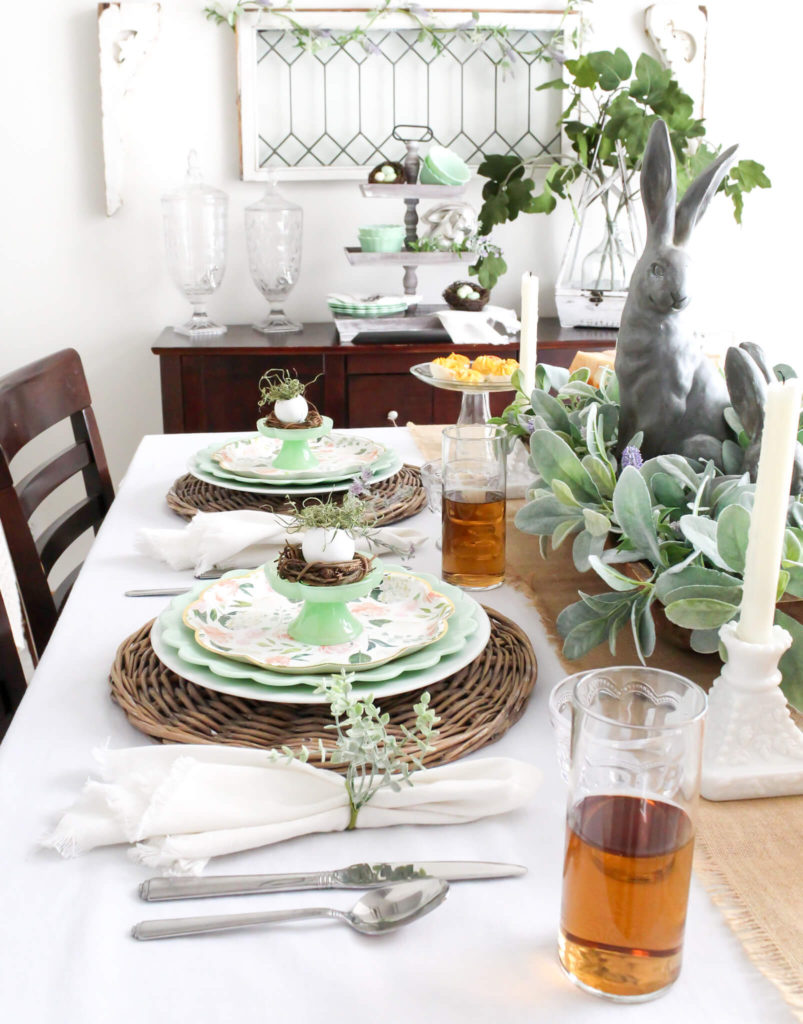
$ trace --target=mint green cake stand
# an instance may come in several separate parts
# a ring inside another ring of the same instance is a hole
[[[365,596],[383,580],[384,570],[381,562],[375,562],[374,567],[362,581],[336,586],[314,586],[300,582],[285,580],[279,576],[275,563],[266,564],[265,569],[269,583],[275,591],[293,601],[303,601],[301,612],[288,628],[288,633],[293,639],[315,646],[332,645],[353,640],[362,632],[363,627],[348,609],[347,603]]]
[[[333,419],[322,415],[322,423],[320,427],[301,429],[286,429],[269,427],[263,417],[257,424],[258,432],[264,436],[282,441],[282,446],[273,463],[276,468],[287,470],[300,470],[312,468],[318,465],[318,460],[308,447],[310,441],[330,433],[333,426]]]

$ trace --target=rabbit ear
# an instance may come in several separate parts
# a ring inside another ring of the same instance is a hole
[[[751,439],[755,440],[763,430],[767,383],[759,366],[744,348],[730,347],[726,353],[725,374],[728,390],[732,404],[746,432]]]
[[[734,145],[721,154],[699,174],[689,186],[678,206],[675,222],[674,241],[676,245],[681,246],[686,244],[695,226],[707,208],[712,198],[729,170],[738,146]]]
[[[671,147],[668,129],[664,120],[658,119],[653,123],[645,150],[642,164],[640,188],[647,219],[648,235],[667,242],[672,236],[675,218],[676,184],[675,162]]]
[[[742,342],[739,346],[749,355],[756,364],[764,377],[767,383],[771,383],[776,380],[774,373],[761,346],[752,342]]]

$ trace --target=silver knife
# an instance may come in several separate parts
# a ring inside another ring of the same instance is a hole
[[[487,862],[436,861],[424,862],[357,864],[345,868],[328,872],[194,877],[159,877],[150,879],[140,884],[139,893],[142,900],[151,901],[282,892],[318,889],[368,889],[417,877],[429,876],[443,879],[449,882],[523,876],[528,869],[521,865]]]
[[[136,589],[128,590],[124,592],[124,596],[129,597],[158,597],[177,596],[188,592],[191,587],[183,586],[184,587],[172,588]]]
[[[185,593],[189,591],[191,585],[185,585],[180,587],[166,588],[132,589],[124,592],[124,596],[128,597],[177,596]],[[197,580],[215,580],[221,578],[226,570],[214,569],[198,574],[193,577]]]

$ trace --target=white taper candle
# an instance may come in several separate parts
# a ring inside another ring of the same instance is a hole
[[[529,272],[524,272],[522,276],[521,291],[521,322],[519,360],[524,380],[524,391],[529,396],[535,386],[535,369],[537,358],[537,341],[539,286],[538,278]]]
[[[765,410],[765,419],[746,557],[740,619],[737,631],[739,637],[748,643],[769,644],[774,617],[778,578],[782,556],[790,487],[801,402],[801,381],[795,378],[783,383],[775,382],[768,386]]]

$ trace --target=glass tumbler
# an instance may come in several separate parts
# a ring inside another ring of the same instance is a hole
[[[489,590],[500,586],[505,580],[506,436],[503,427],[487,424],[464,424],[445,428],[442,437],[442,575],[444,580],[470,590]]]
[[[668,671],[638,666],[602,669],[579,674],[574,685],[572,703],[571,756],[559,952],[561,963],[568,976],[584,990],[622,1002],[640,1002],[666,992],[679,975],[694,842],[694,814],[699,791],[703,720],[708,699],[695,683]]]

